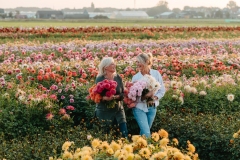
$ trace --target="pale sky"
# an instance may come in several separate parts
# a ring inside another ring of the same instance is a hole
[[[0,8],[5,8],[26,7],[47,7],[55,9],[72,8],[70,9],[77,8],[89,7],[91,6],[91,2],[93,2],[95,6],[95,8],[101,8],[105,7],[120,8],[124,9],[127,8],[134,8],[134,0],[0,0]],[[183,9],[184,6],[197,7],[201,6],[212,7],[217,7],[222,8],[226,7],[226,6],[229,1],[230,0],[166,0],[170,9],[174,8],[178,8]],[[135,0],[136,8],[149,8],[155,6],[158,2],[160,0]],[[240,5],[240,0],[235,0],[235,1],[239,7]]]

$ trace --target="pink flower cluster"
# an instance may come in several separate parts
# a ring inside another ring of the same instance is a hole
[[[124,101],[127,105],[130,109],[131,108],[135,107],[137,101],[139,97],[143,96],[144,95],[150,91],[153,91],[155,95],[155,93],[160,89],[160,84],[155,78],[150,75],[144,75],[141,79],[133,83],[129,82],[126,83],[124,94],[125,94]]]
[[[138,100],[137,99],[137,97],[141,97],[142,95],[143,90],[147,87],[147,82],[139,80],[140,81],[135,82],[131,87],[128,94],[128,98],[134,101]]]
[[[133,85],[134,84],[130,82],[126,82],[126,84],[124,90],[124,99],[123,100],[125,104],[126,104],[128,108],[132,108],[136,106],[136,101],[131,100],[133,99],[128,98],[128,96],[130,89]]]
[[[59,110],[58,114],[61,115],[63,120],[67,120],[70,119],[70,114],[69,116],[68,111],[74,111],[75,109],[75,107],[70,105],[69,105],[65,108],[67,109],[63,108],[59,109]],[[46,115],[46,120],[52,120],[54,116],[54,114],[52,114],[51,112]]]
[[[108,80],[106,79],[102,81],[97,83],[97,84],[93,91],[95,95],[96,94],[100,94],[101,96],[105,96],[110,97],[116,94],[116,92],[117,82],[112,80]]]

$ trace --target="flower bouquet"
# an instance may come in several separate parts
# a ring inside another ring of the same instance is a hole
[[[128,95],[130,91],[130,89],[133,85],[133,83],[131,82],[126,82],[124,90],[124,99],[123,100],[125,104],[126,104],[128,108],[132,108],[136,106],[136,99],[134,102],[132,99],[128,98]]]
[[[103,98],[103,96],[111,97],[115,95],[116,93],[117,82],[112,80],[108,80],[106,79],[94,85],[88,90],[89,92],[89,99],[90,99],[96,103],[100,103]],[[110,101],[104,101],[106,104],[107,108],[114,108],[116,103],[115,99]]]
[[[146,95],[148,92],[153,91],[153,94],[157,94],[155,93],[160,89],[161,85],[160,84],[155,78],[150,75],[144,75],[141,79],[136,82],[130,87],[128,95],[127,95],[129,99],[131,99],[133,101],[137,101],[137,99],[141,97]],[[152,102],[153,102],[153,99],[151,98],[147,98],[147,103]]]

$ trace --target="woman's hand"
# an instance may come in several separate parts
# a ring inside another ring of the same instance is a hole
[[[116,100],[120,99],[120,95],[115,95],[114,98]]]
[[[114,99],[114,96],[109,97],[105,96],[103,96],[103,100],[108,101],[110,101]]]
[[[145,96],[146,98],[153,97],[154,96],[154,92],[152,91],[148,92]]]
[[[151,91],[149,92],[145,95],[141,97],[141,101],[142,101],[150,97],[153,97],[154,95],[154,93],[155,92]]]
[[[120,99],[120,95],[114,95],[110,97],[104,96],[103,95],[103,100],[107,101],[116,100]]]

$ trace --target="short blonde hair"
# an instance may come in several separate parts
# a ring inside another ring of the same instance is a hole
[[[114,63],[114,59],[111,57],[104,57],[101,61],[98,67],[99,68],[98,73],[97,77],[98,76],[101,76],[106,74],[105,71],[105,67],[109,67],[108,66],[112,64],[110,63]]]
[[[138,61],[142,64],[147,68],[151,68],[151,67],[153,63],[153,58],[152,53],[148,52],[150,53],[141,53],[136,57]]]

